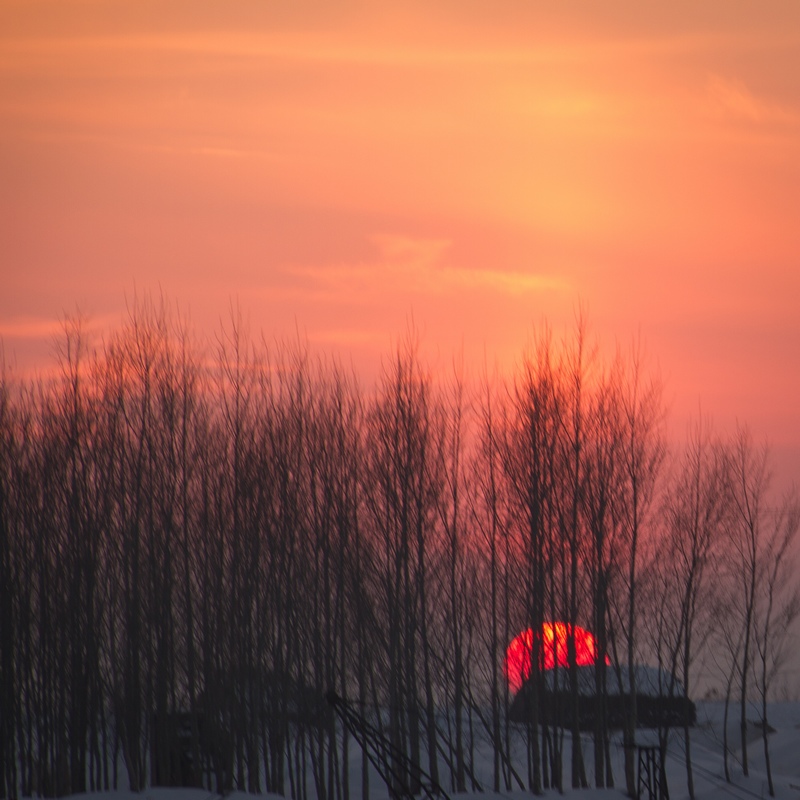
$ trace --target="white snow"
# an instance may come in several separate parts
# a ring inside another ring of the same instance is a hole
[[[754,706],[748,715],[751,724],[748,728],[750,776],[746,778],[742,775],[738,705],[730,705],[729,731],[731,784],[724,782],[722,747],[723,704],[716,702],[700,702],[697,707],[699,720],[691,735],[696,800],[756,800],[769,797],[758,711]],[[770,751],[776,795],[781,800],[800,800],[800,702],[770,704],[768,721],[774,732],[769,734]],[[211,800],[217,796],[201,789],[176,789],[149,787],[140,794],[124,791],[74,796],[90,800]],[[667,762],[667,775],[671,800],[686,800],[688,796],[682,729],[670,732]],[[487,744],[476,749],[475,773],[487,791],[472,795],[451,795],[452,799],[489,800],[520,800],[531,797],[530,793],[519,790],[497,794],[491,791],[492,757]],[[616,734],[611,744],[616,789],[565,790],[564,796],[573,800],[617,800],[624,796],[623,754],[619,738]],[[359,800],[361,756],[360,751],[351,753],[351,800]],[[370,800],[387,800],[388,792],[376,773],[372,773],[370,785]],[[516,769],[524,779],[525,773],[524,744],[520,735],[513,755]],[[591,783],[593,769],[591,736],[584,736],[584,755],[588,779]],[[569,735],[564,735],[564,779],[569,784]],[[646,744],[654,741],[653,731],[638,731],[639,742]],[[253,800],[254,796],[239,791],[226,796],[232,800]],[[552,799],[559,796],[555,790],[549,790],[544,795]],[[258,797],[273,798],[277,796],[264,794]]]

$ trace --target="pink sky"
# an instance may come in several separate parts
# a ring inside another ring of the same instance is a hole
[[[558,333],[571,324],[577,305],[586,306],[592,329],[609,348],[640,335],[664,377],[676,427],[701,406],[725,430],[738,418],[769,439],[783,474],[800,475],[800,69],[800,3],[733,4],[725,0],[671,3],[492,0],[405,2],[144,2],[140,0],[0,0],[0,331],[7,359],[21,372],[43,369],[51,363],[51,337],[64,313],[80,308],[101,332],[117,327],[134,292],[164,292],[209,336],[237,301],[252,330],[273,337],[303,332],[311,343],[345,355],[370,377],[413,315],[430,356],[446,366],[461,347],[468,366],[490,359],[508,367],[523,349],[533,325],[546,318]]]

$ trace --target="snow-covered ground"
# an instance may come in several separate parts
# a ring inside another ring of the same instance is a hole
[[[722,753],[723,707],[721,703],[700,702],[698,706],[698,722],[691,735],[696,800],[752,800],[769,797],[761,732],[757,726],[758,714],[754,711],[748,716],[751,721],[748,750],[750,774],[746,779],[742,772],[738,725],[738,707],[732,705],[729,729],[731,785],[725,782]],[[769,735],[770,752],[776,796],[782,800],[800,800],[800,702],[774,704],[769,707],[769,722],[774,731]],[[210,800],[216,796],[204,790],[151,788],[138,795],[127,791],[81,795],[89,800]],[[667,762],[668,785],[671,800],[684,800],[688,797],[682,731],[673,731],[670,737]],[[616,739],[613,748],[615,789],[573,791],[569,789],[564,794],[578,800],[617,800],[624,795],[624,777],[621,747]],[[480,750],[476,752],[475,774],[484,787],[491,787],[491,754]],[[351,759],[351,800],[359,800],[361,753],[354,750]],[[371,779],[370,800],[387,800],[389,792],[375,773]],[[487,800],[531,797],[528,792],[516,791],[499,794],[486,790],[476,796]],[[592,749],[587,736],[585,751],[587,774],[591,777]],[[525,774],[521,740],[515,760],[518,773]],[[235,792],[227,796],[232,800],[252,800],[253,796],[242,792]],[[641,743],[655,742],[652,732],[639,731]],[[569,743],[565,736],[565,775],[568,783]],[[555,798],[558,792],[550,791],[547,795]]]
[[[768,725],[775,730],[769,734],[769,750],[776,796],[787,798],[800,799],[800,702],[771,704],[768,709]],[[722,751],[723,729],[723,703],[699,703],[697,725],[692,734],[692,760],[697,766],[698,797],[709,799],[731,795],[730,787],[724,783]],[[750,777],[745,779],[742,773],[738,706],[731,706],[728,724],[729,744],[734,750],[730,758],[731,776],[736,786],[742,788],[734,796],[742,798],[768,797],[768,790],[762,734],[759,724],[760,716],[755,710],[748,714],[748,756]],[[683,749],[673,742],[670,751],[670,781],[671,797],[682,797],[686,795]],[[722,781],[724,789],[714,787]]]

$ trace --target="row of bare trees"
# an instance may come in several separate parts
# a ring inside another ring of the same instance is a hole
[[[723,746],[725,778],[731,780],[728,714],[738,691],[739,757],[744,776],[749,774],[747,724],[748,703],[757,702],[770,796],[775,796],[768,746],[768,700],[785,661],[795,620],[800,612],[800,588],[795,580],[796,541],[800,523],[800,507],[794,489],[776,500],[770,492],[767,447],[755,445],[747,429],[741,428],[728,440],[713,435],[707,423],[700,422],[690,433],[662,499],[662,534],[654,540],[645,573],[654,622],[648,633],[648,645],[674,680],[680,680],[688,693],[693,687],[694,665],[701,656],[716,679],[724,703]],[[689,727],[683,732],[690,797],[694,792]]]
[[[335,800],[371,796],[369,762],[351,775],[349,738],[322,701],[331,687],[377,724],[399,753],[447,787],[463,792],[488,779],[497,790],[519,785],[536,791],[564,785],[563,753],[570,752],[569,781],[573,787],[615,784],[605,689],[611,669],[630,682],[623,735],[626,790],[635,795],[636,669],[641,660],[655,662],[691,691],[698,657],[714,658],[727,709],[736,694],[741,711],[743,768],[747,772],[746,706],[758,696],[765,732],[768,700],[797,614],[797,594],[788,581],[799,512],[793,496],[776,503],[769,492],[767,455],[743,429],[727,440],[699,426],[678,454],[667,454],[661,385],[647,374],[639,349],[605,362],[592,346],[582,321],[563,342],[541,330],[511,379],[485,378],[469,389],[459,370],[438,382],[425,370],[412,333],[400,342],[371,392],[335,363],[312,357],[305,345],[255,342],[236,313],[212,345],[200,345],[163,305],[137,302],[124,326],[100,347],[91,347],[80,321],[68,321],[58,345],[58,378],[20,384],[4,369],[0,384],[0,796],[53,795],[118,787],[122,771],[133,790],[190,779],[222,792],[229,787]],[[502,669],[505,648],[516,633],[551,620],[568,622],[568,665],[557,679],[570,690],[563,706],[543,703],[544,677],[535,657],[529,684],[537,722],[520,733],[508,720],[510,694]],[[592,630],[610,663],[597,659],[592,747],[580,735],[575,634],[577,624]],[[174,751],[178,721],[188,727],[189,766]],[[492,752],[491,774],[479,778],[476,751]],[[686,729],[687,775],[692,790],[691,759]]]

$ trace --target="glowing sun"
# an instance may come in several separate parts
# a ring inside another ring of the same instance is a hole
[[[504,662],[504,672],[512,692],[517,692],[530,675],[531,667],[531,656],[536,647],[539,652],[539,662],[541,671],[552,669],[556,666],[568,668],[568,639],[570,624],[562,622],[544,622],[541,628],[541,632],[536,634],[530,628],[517,635],[508,646]],[[575,625],[574,631],[576,658],[576,666],[589,666],[595,664],[598,654],[597,644],[593,635],[585,629]],[[607,655],[605,663],[610,663]]]

